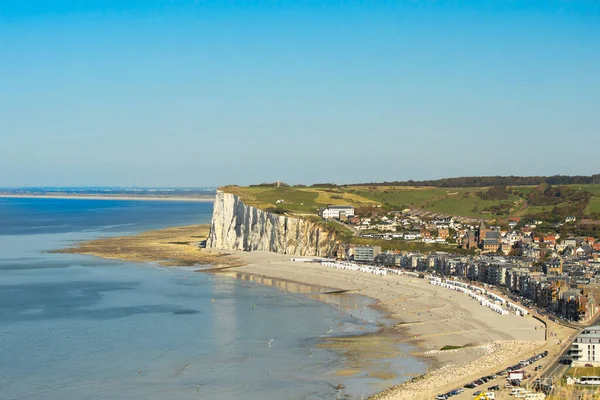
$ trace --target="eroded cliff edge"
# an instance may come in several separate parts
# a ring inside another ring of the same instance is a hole
[[[332,254],[337,244],[335,234],[317,223],[304,219],[272,213],[246,205],[236,195],[218,190],[214,206],[210,232],[207,242],[207,247],[232,250],[254,251],[258,250],[274,252],[282,254],[306,256],[328,256]]]

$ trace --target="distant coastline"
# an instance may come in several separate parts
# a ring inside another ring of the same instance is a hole
[[[64,199],[89,200],[113,200],[136,201],[178,201],[201,202],[212,202],[216,199],[214,195],[184,196],[166,196],[124,195],[96,194],[84,194],[80,195],[72,194],[65,195],[51,194],[12,194],[0,193],[0,198],[29,198]]]

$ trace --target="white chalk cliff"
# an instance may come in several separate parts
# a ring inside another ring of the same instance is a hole
[[[281,215],[269,212],[246,205],[235,195],[221,191],[217,191],[213,212],[210,233],[207,243],[207,247],[231,250],[256,251],[257,250],[274,252],[284,254],[306,256],[326,256],[331,255],[337,244],[335,234],[325,229],[318,224],[308,220]]]

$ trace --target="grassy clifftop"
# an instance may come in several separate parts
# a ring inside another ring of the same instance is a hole
[[[318,214],[319,209],[324,208],[329,204],[336,205],[351,205],[355,207],[370,207],[382,204],[374,199],[370,199],[351,192],[343,188],[301,188],[282,186],[284,187],[249,187],[227,186],[219,189],[226,192],[238,195],[245,204],[262,209],[279,209],[285,212],[295,214]],[[279,200],[283,200],[283,202],[277,203]]]
[[[363,210],[373,207],[383,207],[389,209],[400,210],[407,208],[468,217],[487,219],[503,219],[513,216],[539,215],[544,212],[549,213],[556,208],[570,212],[569,206],[581,205],[580,199],[576,196],[577,192],[589,193],[582,210],[577,211],[576,207],[571,211],[582,216],[600,212],[600,185],[568,185],[552,187],[561,189],[563,195],[555,200],[548,195],[533,197],[539,191],[539,187],[531,186],[504,187],[499,192],[498,187],[456,188],[377,186],[350,186],[324,187],[255,186],[249,187],[227,186],[220,189],[238,195],[246,204],[262,209],[269,209],[284,213],[302,215],[317,214],[319,209],[331,204],[336,205],[350,205]]]

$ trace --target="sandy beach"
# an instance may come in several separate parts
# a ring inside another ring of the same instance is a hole
[[[194,265],[210,263],[224,269],[215,271],[240,279],[247,279],[262,284],[275,286],[284,291],[297,292],[322,288],[341,290],[370,297],[376,300],[376,307],[396,321],[391,328],[385,328],[385,340],[377,338],[381,343],[388,343],[390,337],[396,342],[407,342],[415,345],[417,350],[411,355],[426,360],[430,366],[427,374],[382,392],[372,398],[384,400],[429,399],[440,393],[463,385],[486,374],[491,374],[537,352],[548,350],[552,352],[558,349],[558,341],[567,337],[572,331],[548,321],[549,330],[557,335],[545,341],[545,325],[531,316],[501,315],[496,313],[461,293],[430,285],[425,279],[394,275],[381,276],[353,271],[329,268],[320,264],[292,262],[290,256],[267,252],[233,252],[199,248],[198,243],[207,235],[207,226],[203,225],[148,232],[133,236],[100,239],[83,243],[61,251],[131,261],[158,261],[166,265]],[[461,346],[453,350],[440,350],[446,346]],[[369,347],[368,339],[358,347]],[[358,369],[360,364],[352,367]]]
[[[229,272],[236,271],[334,288],[364,295],[377,299],[377,306],[383,309],[396,321],[397,340],[413,343],[422,351],[412,354],[426,359],[431,363],[430,372],[424,377],[388,390],[373,398],[390,400],[431,398],[447,387],[456,387],[460,381],[469,382],[471,376],[478,377],[488,369],[499,369],[513,360],[531,354],[544,346],[545,329],[542,323],[532,318],[498,314],[460,293],[433,286],[423,279],[394,275],[380,276],[352,271],[328,268],[319,264],[292,262],[288,256],[264,252],[239,252],[234,255],[245,262],[245,266],[232,268]],[[445,346],[467,346],[457,350],[440,350]]]

